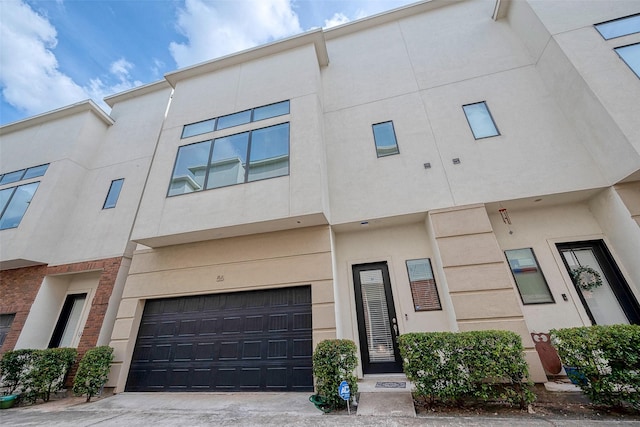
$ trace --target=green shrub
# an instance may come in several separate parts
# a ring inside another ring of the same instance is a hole
[[[35,350],[32,365],[25,375],[23,383],[23,390],[24,396],[28,401],[35,402],[39,397],[45,401],[49,401],[51,393],[61,390],[64,386],[65,379],[68,372],[75,361],[78,351],[74,348],[49,348],[51,349]]]
[[[492,401],[496,400],[525,407],[535,399],[528,382],[524,382],[528,374],[528,370],[520,337],[515,333],[507,331],[472,331],[459,333],[445,332],[423,333],[412,333],[401,335],[398,340],[401,354],[404,362],[404,371],[408,379],[413,382],[417,395],[429,399],[432,403],[437,400],[446,404],[460,404],[464,398],[472,398],[484,401]]]
[[[316,348],[313,355],[313,372],[316,382],[316,389],[318,394],[323,397],[330,409],[337,409],[346,407],[346,401],[339,396],[339,385],[344,379],[348,383],[352,399],[357,391],[357,378],[354,373],[357,363],[357,359],[356,354],[357,348],[354,342],[350,340],[338,339],[326,340],[319,343]]]
[[[36,350],[28,349],[21,349],[5,352],[0,362],[0,375],[2,386],[7,388],[8,394],[13,394],[24,382],[25,376],[31,368]]]
[[[95,348],[89,349],[85,354],[79,364],[78,370],[74,379],[73,392],[79,395],[86,395],[88,403],[92,396],[96,396],[107,381],[110,369],[110,365],[113,359],[113,348],[106,346],[101,346]]]
[[[608,405],[621,406],[627,403],[640,409],[640,325],[612,325],[610,326],[595,326],[560,329],[550,331],[553,344],[557,350],[564,365],[576,368],[577,373],[571,373],[570,378],[577,381],[581,389],[594,403]]]

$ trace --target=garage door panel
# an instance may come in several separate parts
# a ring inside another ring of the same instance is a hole
[[[312,362],[311,286],[302,287],[178,298],[147,302],[134,352],[126,391],[246,391],[250,390],[313,391]]]

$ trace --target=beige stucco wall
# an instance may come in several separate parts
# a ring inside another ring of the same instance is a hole
[[[323,134],[322,130],[318,60],[312,44],[283,53],[252,60],[239,65],[226,67],[211,73],[178,82],[167,117],[133,234],[133,239],[157,247],[151,239],[158,236],[189,236],[189,233],[247,224],[267,223],[261,231],[269,231],[268,222],[290,220],[284,228],[294,227],[298,220],[303,226],[318,225],[306,222],[305,217],[321,214],[326,216],[326,195]],[[243,184],[169,197],[167,193],[177,153],[180,146],[277,124],[290,122],[289,175]],[[290,114],[206,134],[180,139],[184,125],[273,103],[290,99]],[[181,242],[220,237],[214,233],[185,237]]]
[[[274,288],[290,286],[311,285],[312,297],[313,341],[315,346],[320,340],[336,337],[330,245],[330,231],[328,227],[314,227],[310,228],[253,235],[159,248],[138,250],[134,255],[115,323],[110,344],[116,350],[110,378],[107,387],[116,387],[116,391],[123,391],[142,313],[146,299]]]
[[[640,242],[638,238],[633,236],[634,230],[623,239],[615,236],[614,230],[622,231],[630,229],[622,225],[624,218],[620,215],[620,223],[607,222],[608,233],[603,233],[604,218],[614,212],[613,207],[607,199],[608,189],[591,199],[579,202],[508,210],[512,225],[504,224],[497,210],[488,212],[492,225],[502,251],[509,249],[532,248],[556,303],[525,305],[521,306],[531,332],[546,332],[553,328],[558,328],[590,325],[591,323],[556,248],[556,243],[588,240],[603,239],[631,287],[637,292],[634,278],[629,273],[637,268],[637,262],[633,261],[635,250],[628,251]],[[592,209],[593,203],[607,205]],[[563,300],[562,294],[567,296],[567,301]],[[635,224],[629,217],[626,221]]]

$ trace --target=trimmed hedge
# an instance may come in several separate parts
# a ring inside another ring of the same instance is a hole
[[[357,349],[356,345],[352,340],[337,339],[321,341],[317,346],[313,356],[313,373],[316,380],[316,388],[318,395],[322,396],[330,410],[342,408],[346,407],[346,401],[339,396],[338,391],[340,383],[344,380],[348,382],[352,401],[357,391],[357,378],[354,373],[357,363],[357,359],[356,355]]]
[[[111,363],[113,359],[113,348],[106,346],[100,346],[88,350],[83,357],[79,364],[78,370],[74,379],[73,392],[79,395],[86,395],[86,402],[89,402],[92,396],[97,395],[106,382],[108,378]]]
[[[33,362],[34,355],[37,350],[29,349],[21,349],[19,350],[7,351],[0,361],[0,381],[3,387],[8,388],[8,394],[14,394],[18,389],[18,387],[24,383],[26,375]]]
[[[446,404],[460,404],[466,397],[484,401],[500,401],[523,408],[536,399],[530,388],[531,384],[525,381],[528,376],[528,366],[524,358],[523,346],[519,335],[509,331],[471,331],[455,333],[451,332],[417,333],[402,334],[398,339],[401,354],[404,361],[404,371],[408,379],[413,382],[418,396],[429,399],[433,404],[436,400]]]
[[[3,384],[13,392],[19,388],[23,398],[30,402],[35,403],[39,398],[48,401],[52,393],[62,389],[67,373],[75,361],[78,352],[73,348],[50,348],[52,349],[37,350],[27,349],[11,351],[4,353],[0,366]]]
[[[622,406],[627,403],[640,410],[640,325],[618,325],[602,326],[597,326],[556,329],[550,331],[552,342],[565,366],[576,368],[576,372],[570,371],[569,377],[575,381],[592,402],[605,405]]]

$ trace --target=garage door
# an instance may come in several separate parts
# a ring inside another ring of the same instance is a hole
[[[312,391],[312,326],[310,286],[154,300],[147,300],[132,359],[126,391]]]

